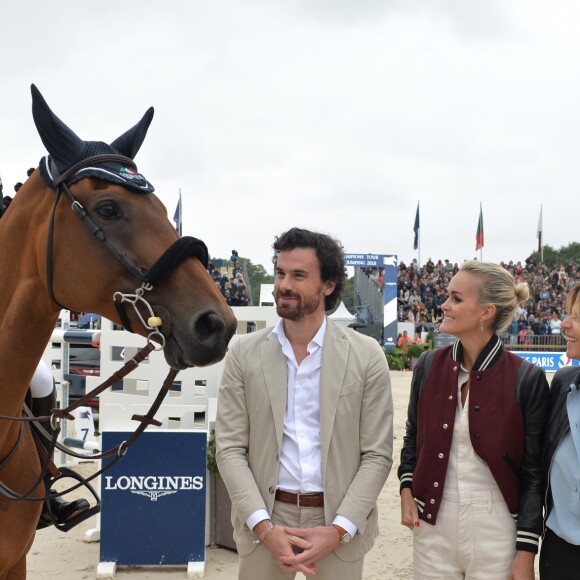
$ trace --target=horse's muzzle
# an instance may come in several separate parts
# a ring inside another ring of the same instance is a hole
[[[229,343],[237,327],[237,322],[234,316],[231,320],[226,320],[218,311],[210,310],[199,314],[191,324],[188,332],[184,329],[180,329],[173,323],[171,333],[166,340],[165,355],[168,363],[174,368],[181,370],[194,366],[207,366],[220,361],[225,355]],[[187,336],[183,335],[183,330]]]
[[[212,363],[222,359],[226,352],[229,343],[237,328],[237,321],[234,316],[228,325],[221,314],[212,310],[198,315],[193,325],[193,332],[194,340],[198,343],[200,351],[206,351],[208,358],[213,358]]]

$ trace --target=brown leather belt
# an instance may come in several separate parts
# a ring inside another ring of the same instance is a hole
[[[301,507],[324,507],[324,496],[323,492],[315,493],[307,493],[297,494],[288,492],[281,490],[276,490],[275,499],[284,503],[292,504]]]

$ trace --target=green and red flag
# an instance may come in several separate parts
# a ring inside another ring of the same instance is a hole
[[[484,236],[483,221],[482,208],[480,203],[480,212],[476,236],[476,251],[484,247]]]

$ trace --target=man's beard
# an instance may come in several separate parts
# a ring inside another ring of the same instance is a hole
[[[304,302],[301,297],[290,292],[288,293],[284,293],[279,291],[276,295],[276,308],[278,316],[282,318],[294,321],[301,320],[318,309],[320,304],[320,296],[314,296]],[[295,302],[293,305],[289,304],[280,305],[278,299],[283,296],[295,298]]]

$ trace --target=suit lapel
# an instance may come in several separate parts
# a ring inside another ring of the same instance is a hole
[[[323,348],[320,387],[320,414],[321,436],[322,469],[323,477],[325,473],[329,447],[340,393],[346,370],[349,346],[349,342],[343,333],[340,327],[328,320]]]
[[[288,378],[287,363],[276,336],[271,333],[268,336],[268,340],[262,343],[261,352],[262,367],[264,372],[264,378],[271,405],[275,426],[278,444],[278,448],[281,448],[284,425],[284,420],[287,403]]]

